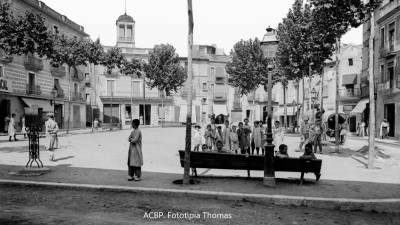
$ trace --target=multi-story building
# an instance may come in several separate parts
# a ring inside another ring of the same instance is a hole
[[[369,83],[368,78],[369,70],[373,68],[376,101],[376,134],[379,134],[379,129],[383,119],[387,119],[390,125],[389,136],[400,139],[400,119],[397,115],[400,111],[400,0],[384,0],[374,12],[374,21],[368,21],[363,26],[363,71],[361,79],[362,92],[362,96],[367,98],[369,93],[368,88]],[[369,69],[369,40],[371,32],[374,32],[373,67]],[[363,113],[368,123],[369,105]],[[373,22],[375,30],[371,31],[371,22]],[[364,101],[368,103],[368,98]]]
[[[93,82],[95,88],[86,90],[89,96],[88,107],[92,109],[92,113],[87,115],[91,121],[95,118],[99,119],[105,124],[116,126],[120,126],[123,128],[129,128],[131,123],[132,118],[139,118],[142,125],[154,126],[158,126],[162,120],[167,121],[173,121],[177,120],[172,96],[165,96],[157,89],[151,89],[146,85],[146,81],[144,77],[128,76],[121,74],[118,70],[108,71],[103,65],[94,66],[94,75],[90,78]],[[120,48],[124,56],[129,60],[133,58],[144,60],[146,61],[152,49],[148,48],[137,48],[135,45],[135,22],[133,18],[125,13],[116,20],[117,40],[115,47]],[[106,52],[111,46],[104,46]]]
[[[18,129],[17,130],[21,128],[21,119],[24,114],[28,124],[33,121],[42,123],[47,112],[54,112],[56,121],[62,129],[67,127],[67,122],[69,118],[71,128],[78,128],[85,127],[86,119],[86,115],[85,101],[83,96],[84,76],[90,71],[85,67],[78,68],[78,73],[73,72],[70,78],[66,65],[54,67],[49,60],[43,59],[31,54],[19,56],[15,55],[11,56],[6,56],[0,49],[0,131],[5,131],[4,118],[15,112]],[[15,16],[21,15],[28,11],[34,12],[42,15],[49,30],[60,35],[79,38],[89,38],[82,26],[75,23],[63,15],[50,8],[43,2],[35,0],[12,0],[14,1],[7,1],[11,3],[11,9]]]
[[[229,88],[227,84],[227,75],[225,71],[225,67],[230,58],[222,50],[213,45],[194,45],[193,48],[192,60],[193,70],[193,92],[192,115],[192,121],[195,123],[204,124],[209,121],[209,116],[213,114],[217,117],[217,123],[223,123],[229,116]],[[188,88],[189,89],[187,81],[179,94],[175,97],[177,110],[179,109],[179,122],[185,122],[186,120]],[[187,66],[187,58],[182,56],[181,61],[182,65]]]

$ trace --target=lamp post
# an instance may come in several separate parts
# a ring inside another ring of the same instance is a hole
[[[312,121],[315,122],[315,111],[314,113],[315,107],[315,101],[317,97],[317,93],[318,94],[316,90],[315,89],[314,87],[311,92],[312,108]]]
[[[264,159],[264,175],[263,182],[264,186],[275,187],[274,160],[274,149],[272,133],[272,122],[271,124],[272,116],[272,72],[274,68],[274,64],[269,62],[268,68],[268,81],[267,85],[268,97],[268,111],[266,143],[265,147],[266,149]],[[275,56],[278,45],[278,41],[276,31],[275,29],[268,27],[261,43],[261,47],[265,57],[270,61],[273,61]]]

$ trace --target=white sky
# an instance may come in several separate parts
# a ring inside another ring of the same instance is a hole
[[[193,0],[194,21],[195,25],[194,34],[194,44],[216,44],[228,54],[235,43],[241,39],[257,38],[261,39],[267,26],[276,27],[286,14],[295,0]],[[187,56],[187,0],[127,0],[127,14],[131,15],[136,22],[136,47],[152,48],[155,44],[166,43],[172,44],[181,56]],[[115,23],[118,16],[124,13],[124,0],[42,0],[49,6],[79,24],[84,26],[87,33],[94,39],[100,37],[102,44],[113,46],[116,42],[116,30]],[[362,44],[362,29],[358,28],[351,31],[343,37],[342,43]]]

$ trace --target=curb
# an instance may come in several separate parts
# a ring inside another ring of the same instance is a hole
[[[172,197],[188,197],[223,200],[228,201],[243,201],[252,202],[260,204],[271,204],[283,206],[295,206],[325,209],[349,211],[359,211],[385,213],[400,213],[400,198],[380,199],[361,199],[339,198],[306,197],[300,196],[272,195],[254,194],[250,194],[227,192],[222,192],[191,190],[169,189],[156,188],[132,187],[110,185],[103,185],[81,184],[31,181],[24,181],[0,179],[0,185],[9,186],[34,187],[40,187],[57,188],[71,190],[87,190],[119,192],[124,192],[140,194],[147,194],[160,195]]]

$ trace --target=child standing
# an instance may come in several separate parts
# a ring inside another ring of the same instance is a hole
[[[223,135],[221,126],[218,126],[217,129],[215,143],[215,145],[217,141],[221,141],[222,143],[223,139]]]
[[[195,128],[193,137],[193,141],[194,149],[193,151],[199,151],[199,149],[202,143],[202,133],[200,129],[202,128],[198,125],[196,125]]]
[[[235,152],[237,155],[239,148],[239,142],[237,133],[236,129],[236,126],[233,125],[232,128],[232,132],[230,134],[230,141],[231,151]]]
[[[254,154],[254,150],[255,149],[257,153],[258,156],[259,152],[259,151],[262,146],[262,134],[260,126],[259,128],[259,123],[260,122],[256,121],[254,122],[254,126],[252,134],[252,142],[254,142],[254,148],[253,150],[252,148],[252,154]]]
[[[213,150],[212,149],[214,145],[215,134],[212,130],[210,123],[208,126],[207,124],[207,128],[204,134],[204,136],[206,144],[207,145],[209,150]]]
[[[231,150],[230,141],[231,128],[229,126],[229,121],[227,120],[224,122],[225,126],[222,133],[222,137],[223,141],[224,149]]]

